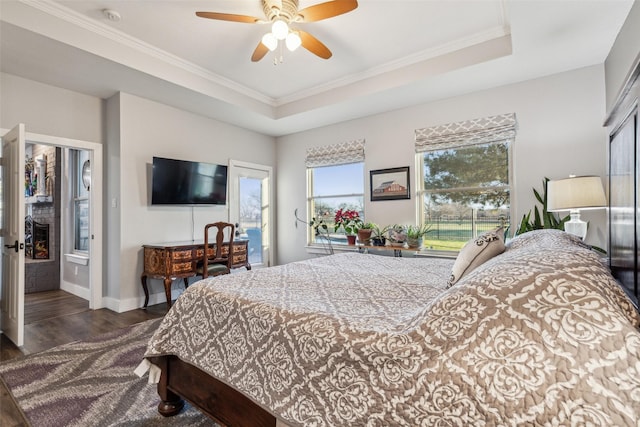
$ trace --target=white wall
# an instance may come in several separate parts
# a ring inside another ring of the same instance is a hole
[[[622,28],[618,35],[614,44],[605,62],[606,82],[606,90],[607,112],[610,112],[619,95],[622,88],[628,78],[633,66],[636,61],[640,60],[640,2],[636,1],[632,7]]]
[[[120,300],[120,307],[111,307],[120,311],[140,306],[143,294],[139,279],[143,266],[141,244],[197,239],[201,237],[205,224],[219,220],[228,220],[227,207],[193,207],[193,224],[191,207],[150,206],[150,186],[152,157],[157,156],[212,163],[227,164],[230,158],[275,167],[275,141],[273,137],[263,135],[121,92],[119,96],[119,187],[109,188],[107,204],[111,206],[115,197],[118,208],[108,207],[110,217],[116,215],[119,219],[119,274],[109,275],[109,296]],[[163,293],[162,283],[158,280],[149,280],[151,293]],[[111,144],[116,142],[109,140],[109,152],[115,156],[109,161],[116,162],[115,151],[111,151]]]
[[[103,128],[102,99],[43,84],[6,73],[0,73],[0,128],[12,129],[17,123],[25,123],[27,132],[37,133],[46,135],[101,143],[103,139]]]
[[[206,222],[229,218],[225,207],[194,208],[194,224],[192,228],[191,207],[150,207],[148,201],[150,167],[153,155],[226,164],[230,158],[275,167],[275,142],[273,138],[127,94],[116,94],[107,101],[0,72],[0,128],[11,129],[16,123],[25,123],[28,131],[52,136],[105,143],[105,160],[103,230],[106,245],[103,274],[103,293],[107,307],[119,312],[140,307],[144,298],[139,278],[142,271],[142,244],[173,240],[190,240],[194,235],[197,239]],[[149,280],[151,293],[159,293],[163,301],[164,293],[161,281]],[[115,209],[111,204],[116,198]]]
[[[412,177],[411,188],[415,190],[415,173],[414,129],[481,117],[514,112],[518,122],[518,132],[514,146],[514,173],[512,201],[512,222],[517,226],[523,214],[533,208],[536,203],[531,187],[541,188],[543,178],[557,179],[575,175],[595,174],[605,178],[606,168],[606,131],[602,126],[605,113],[604,68],[599,65],[547,77],[510,85],[311,130],[278,138],[277,143],[278,262],[284,263],[307,258],[307,253],[302,249],[306,244],[307,229],[294,227],[294,209],[306,213],[306,188],[304,159],[306,148],[362,138],[366,140],[365,157],[365,214],[367,219],[382,224],[407,223],[416,222],[415,195],[410,200],[369,202],[369,170],[411,165]],[[604,210],[583,212],[582,218],[591,222],[587,242],[606,248],[606,218]]]
[[[72,139],[101,143],[103,139],[103,101],[98,98],[63,89],[4,73],[0,73],[0,128],[10,129],[19,123],[25,123],[27,132]],[[62,288],[88,297],[87,289],[89,281],[89,267],[68,263],[64,257],[64,250],[61,250],[62,264]],[[61,181],[63,186],[68,178],[67,171],[62,171]],[[63,233],[68,224],[61,224]],[[78,275],[74,273],[78,268]]]

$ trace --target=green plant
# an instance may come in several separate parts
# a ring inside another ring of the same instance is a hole
[[[371,222],[366,222],[361,225],[360,229],[369,229],[374,230],[377,225],[375,223]]]
[[[372,233],[371,237],[374,238],[385,238],[387,233],[389,229],[389,226],[381,227],[375,223],[371,223],[373,227],[372,228]]]
[[[407,237],[413,239],[417,239],[422,238],[428,234],[431,230],[431,224],[424,224],[420,226],[418,225],[408,225],[405,229]]]
[[[321,237],[320,241],[327,247],[329,253],[333,254],[334,252],[328,226],[323,217],[319,218],[313,217],[309,224],[309,225],[313,230],[316,237]],[[297,217],[297,209],[296,211],[296,219]]]
[[[533,190],[534,194],[538,202],[542,204],[542,210],[541,212],[536,205],[533,212],[535,218],[531,222],[531,211],[524,215],[517,230],[516,234],[522,234],[529,231],[541,229],[555,229],[564,230],[564,224],[570,219],[570,215],[558,219],[554,213],[547,211],[547,184],[550,179],[545,177],[543,181],[543,189],[542,196],[534,187]]]

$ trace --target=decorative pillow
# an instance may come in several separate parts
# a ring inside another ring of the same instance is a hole
[[[452,271],[447,288],[450,288],[464,276],[491,258],[505,251],[504,236],[503,226],[487,232],[486,232],[474,239],[469,240],[462,248],[453,266]]]

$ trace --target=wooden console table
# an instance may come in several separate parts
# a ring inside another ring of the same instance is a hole
[[[185,285],[185,289],[188,285],[188,278],[196,276],[196,266],[203,259],[204,242],[189,241],[187,242],[173,242],[143,245],[144,255],[144,266],[141,281],[145,296],[144,308],[148,306],[149,294],[147,283],[147,277],[164,280],[164,286],[168,307],[171,307],[171,285],[174,279],[183,278]],[[248,240],[233,240],[232,268],[246,267],[250,271],[251,267],[248,261]],[[209,244],[209,251],[212,255],[216,244]],[[223,253],[227,254],[229,243],[223,245]]]

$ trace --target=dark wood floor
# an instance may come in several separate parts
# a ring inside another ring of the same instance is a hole
[[[166,303],[150,306],[146,310],[140,309],[130,311],[123,313],[116,313],[107,309],[90,310],[87,301],[63,291],[50,291],[25,295],[25,338],[23,348],[18,348],[2,334],[0,338],[0,362],[52,348],[56,346],[86,338],[148,320],[164,316],[167,310]],[[0,418],[2,427],[15,427],[27,425],[20,413],[13,403],[5,387],[0,382]]]

